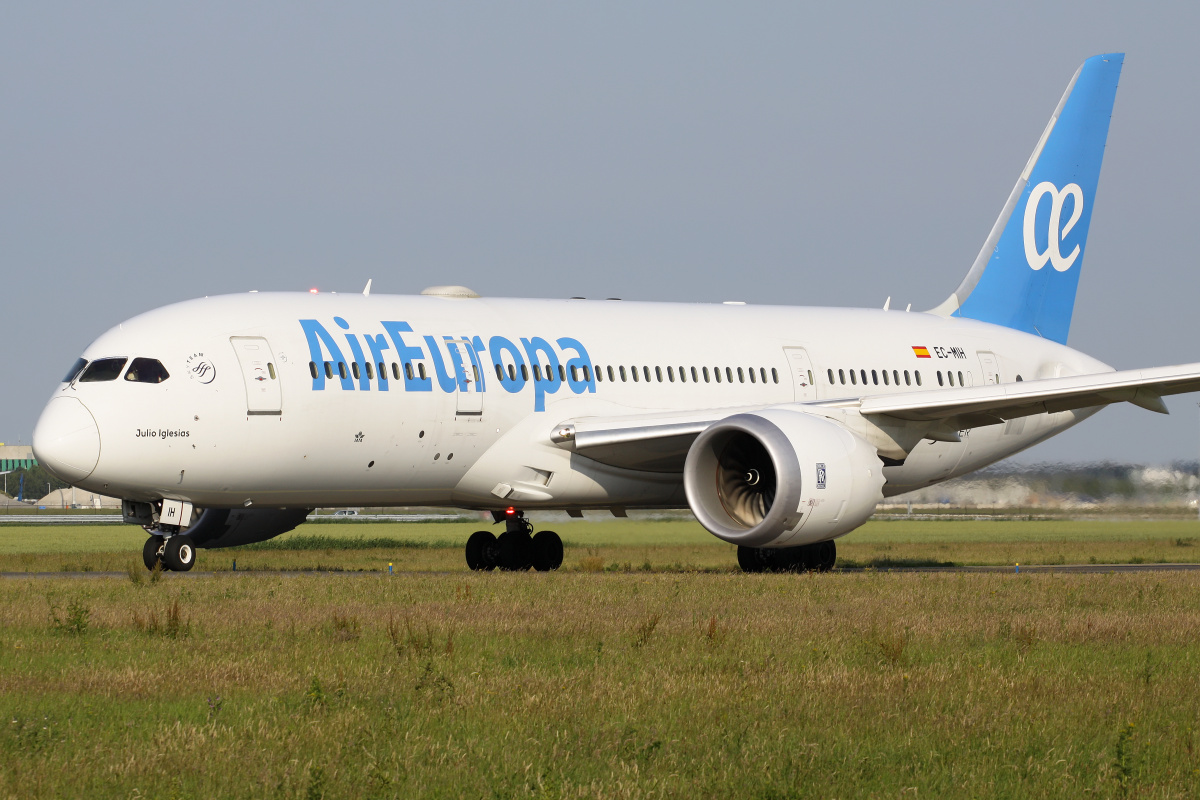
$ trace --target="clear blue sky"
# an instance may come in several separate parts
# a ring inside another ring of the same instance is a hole
[[[964,275],[1074,69],[1092,53],[1127,51],[1069,344],[1121,368],[1199,361],[1193,221],[1200,211],[1200,66],[1195,57],[1200,7],[1193,3],[827,3],[197,4],[9,3],[0,8],[0,276],[6,337],[0,356],[0,441],[28,443],[38,412],[66,368],[93,337],[130,315],[183,298],[258,289],[358,290],[372,277],[375,292],[412,293],[430,284],[463,283],[486,295],[768,302],[823,305],[932,307],[946,297]],[[1131,408],[1115,408],[1021,457],[1028,461],[1109,459],[1152,462],[1194,457],[1198,447],[1197,396],[1170,399],[1171,418]]]

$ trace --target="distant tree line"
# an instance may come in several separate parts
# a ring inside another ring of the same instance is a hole
[[[29,501],[37,501],[54,490],[69,488],[69,484],[57,478],[39,464],[29,468],[15,470],[0,478],[0,486],[7,486],[6,492],[12,497],[16,498],[18,494],[22,476],[24,477],[24,500]]]

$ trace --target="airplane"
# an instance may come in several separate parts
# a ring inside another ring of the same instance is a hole
[[[299,526],[315,506],[442,506],[489,511],[503,533],[480,530],[469,537],[464,555],[471,570],[554,570],[563,563],[562,541],[554,531],[534,531],[526,511],[601,511],[624,517],[629,509],[689,509],[710,533],[737,546],[737,561],[745,572],[832,569],[837,539],[865,523],[882,499],[954,478],[1024,450],[1121,401],[1166,414],[1163,396],[1200,390],[1200,364],[1119,371],[1066,345],[1123,53],[1092,56],[1076,71],[967,275],[945,302],[928,311],[684,303],[486,298],[458,285],[433,287],[411,297],[363,293],[255,292],[183,301],[126,320],[96,339],[70,369],[42,412],[33,436],[35,456],[54,474],[79,488],[123,499],[123,519],[150,532],[143,553],[147,569],[191,570],[198,549],[230,547],[271,538]]]

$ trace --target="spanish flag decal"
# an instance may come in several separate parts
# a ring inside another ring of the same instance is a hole
[[[912,348],[916,357],[919,358],[932,358],[927,348],[923,346],[913,346]]]

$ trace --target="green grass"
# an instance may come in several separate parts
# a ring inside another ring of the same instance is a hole
[[[0,797],[673,797],[762,798],[860,796],[973,797],[1190,797],[1200,788],[1200,576],[1192,573],[1100,575],[841,574],[794,576],[715,574],[467,574],[300,577],[224,575],[198,579],[9,580],[0,583]]]
[[[1188,562],[1200,561],[1200,523],[1188,520],[1039,521],[891,520],[873,521],[837,542],[841,566],[962,565]],[[461,548],[472,531],[488,526],[478,523],[358,523],[303,526],[283,536],[248,547],[201,551],[198,563],[201,570],[230,570],[236,559],[238,569],[385,571],[389,562],[401,571],[464,570]],[[710,535],[695,522],[616,520],[554,524],[566,544],[565,570],[677,571],[698,570],[721,571],[736,570],[736,549]],[[139,560],[145,534],[135,526],[79,526],[43,527],[0,526],[0,571],[122,571]]]

